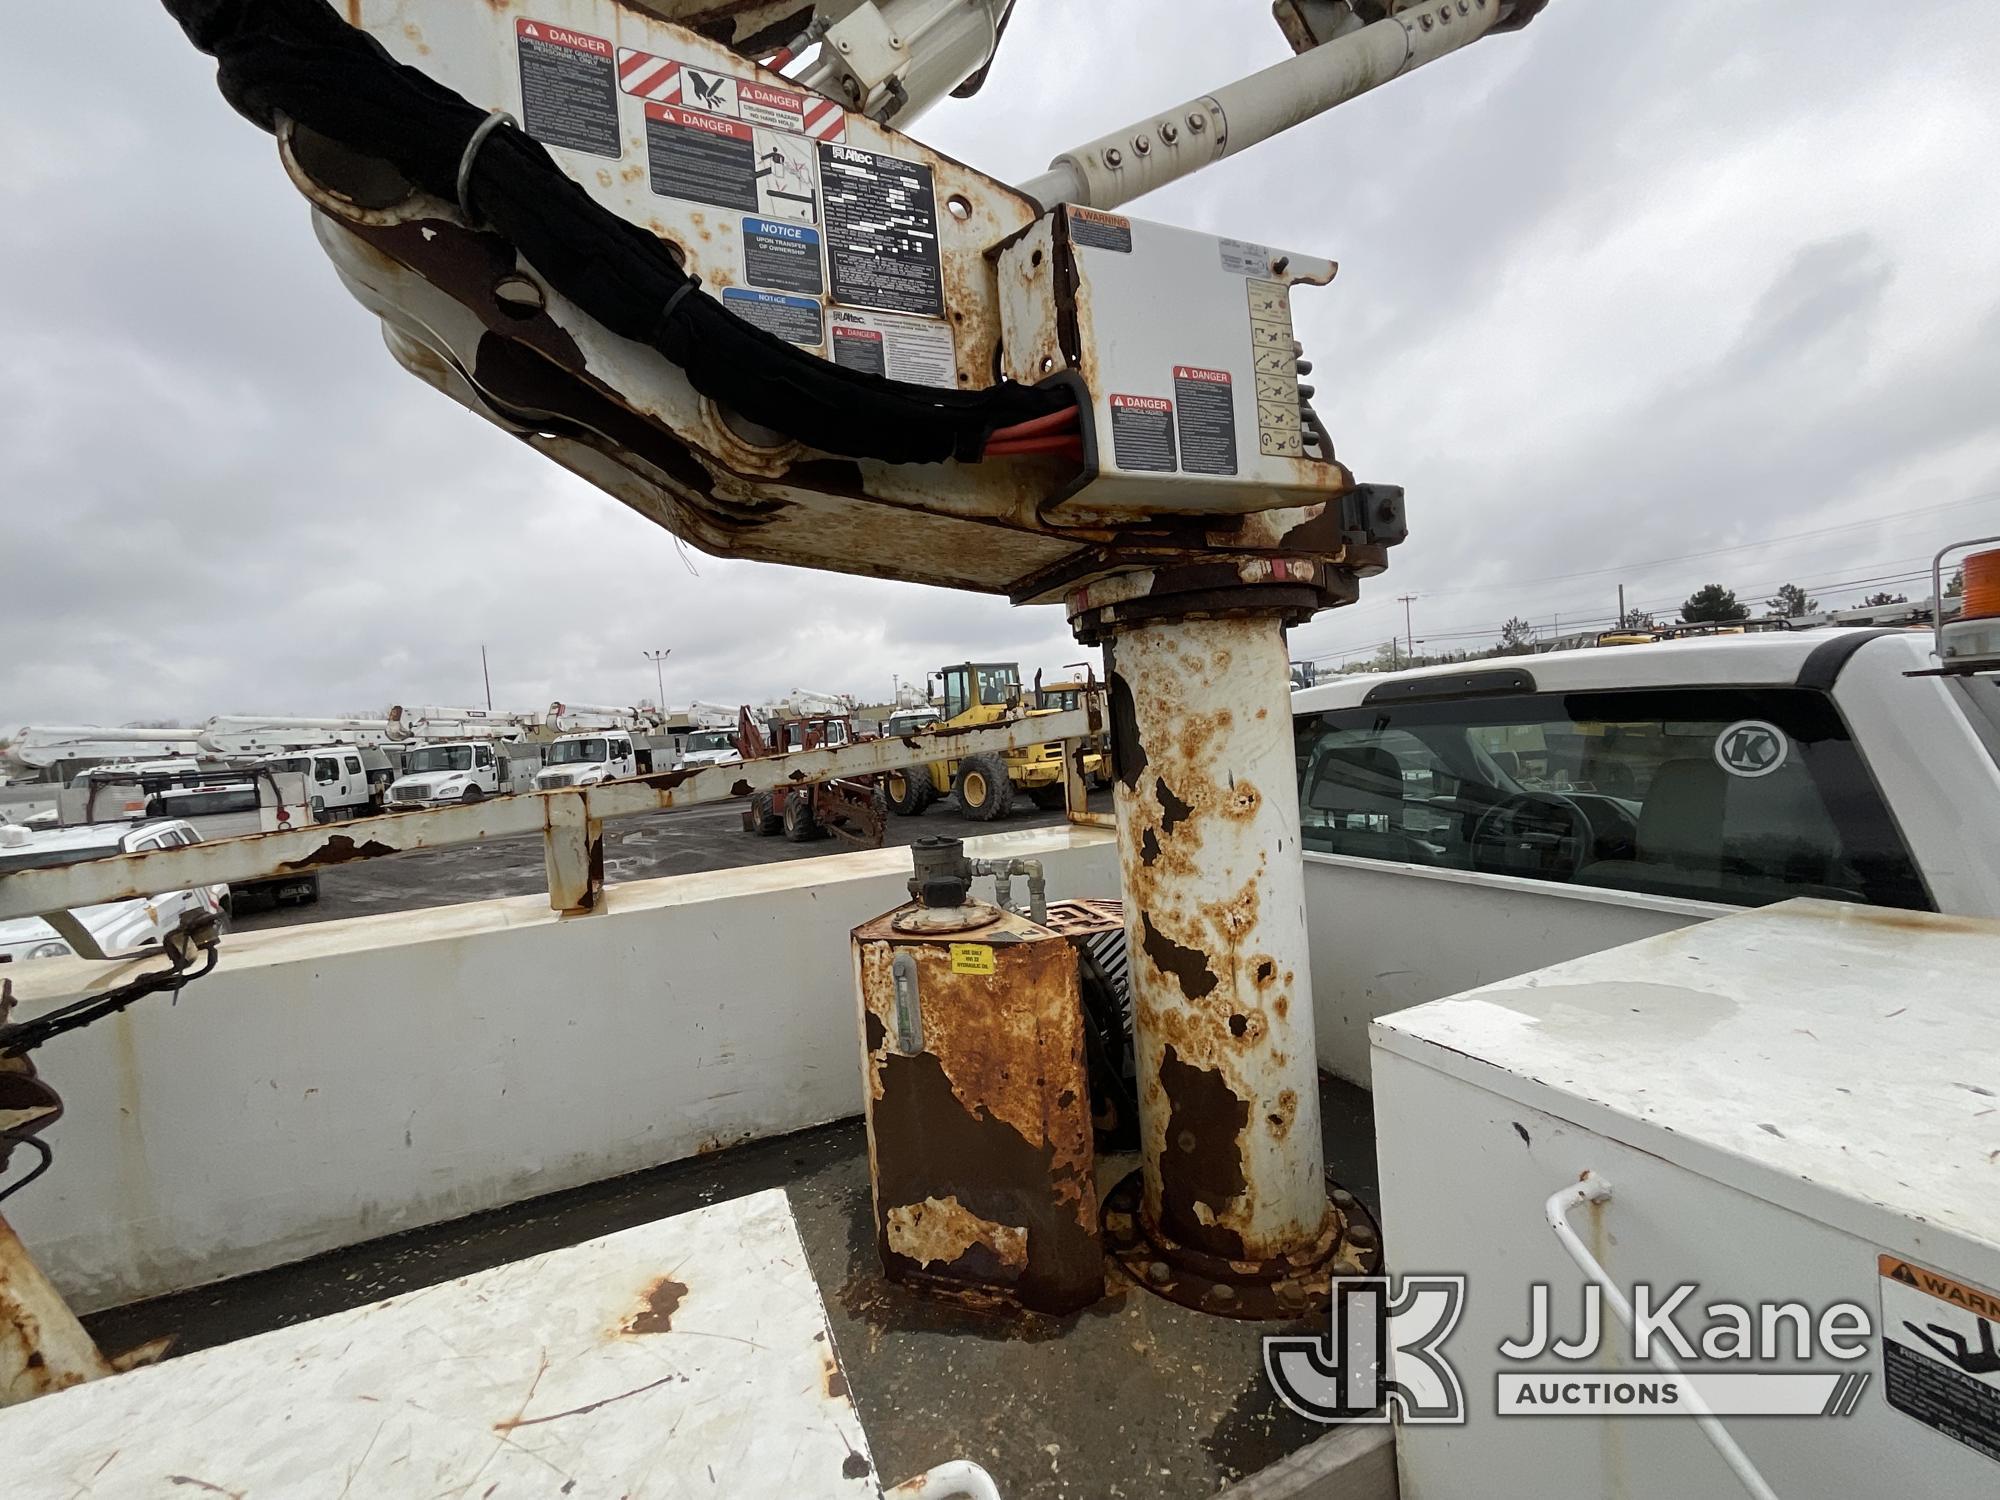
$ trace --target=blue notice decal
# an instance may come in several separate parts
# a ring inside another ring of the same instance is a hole
[[[735,314],[750,323],[794,344],[816,346],[823,342],[822,305],[815,300],[741,288],[727,288],[722,295],[725,305]]]
[[[747,216],[741,221],[745,281],[752,286],[817,296],[824,291],[820,231],[803,224]]]

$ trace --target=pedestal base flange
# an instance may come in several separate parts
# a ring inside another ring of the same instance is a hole
[[[1143,1172],[1135,1170],[1118,1184],[1105,1199],[1102,1218],[1106,1248],[1135,1282],[1175,1303],[1204,1313],[1246,1320],[1291,1319],[1325,1313],[1329,1303],[1331,1276],[1373,1275],[1381,1265],[1381,1241],[1377,1220],[1358,1199],[1328,1180],[1332,1209],[1327,1230],[1311,1248],[1270,1261],[1235,1261],[1217,1257],[1171,1242],[1143,1211]]]

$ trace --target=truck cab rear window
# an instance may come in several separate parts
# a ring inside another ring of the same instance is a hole
[[[1543,694],[1359,708],[1298,716],[1296,727],[1305,850],[1752,906],[1803,895],[1920,910],[1935,909],[1902,838],[1829,698],[1801,689],[1739,688]]]

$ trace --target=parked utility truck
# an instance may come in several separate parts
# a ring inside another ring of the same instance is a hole
[[[2000,685],[1990,676],[1925,676],[1936,668],[1929,631],[1814,629],[1594,648],[1335,679],[1293,695],[1314,997],[1322,1059],[1337,1073],[1366,1082],[1371,1018],[1750,906],[1800,897],[1990,918],[2000,915]]]
[[[941,797],[955,795],[966,816],[978,821],[996,821],[1009,815],[1016,792],[1027,794],[1039,808],[1059,808],[1065,804],[1063,745],[1052,741],[1007,752],[933,761],[890,772],[886,786],[890,809],[902,816],[916,816]],[[934,675],[942,682],[942,719],[917,734],[916,738],[968,727],[996,724],[1025,715],[1031,717],[1056,711],[1024,706],[1018,663],[969,663],[946,667]],[[1086,776],[1102,776],[1103,756],[1090,751],[1085,760]]]
[[[509,759],[497,745],[483,741],[415,744],[403,753],[403,772],[388,786],[386,801],[390,809],[433,806],[452,802],[476,803],[485,797],[515,790]]]
[[[275,771],[296,772],[310,782],[308,799],[311,816],[319,823],[363,816],[380,808],[385,791],[395,778],[395,770],[382,750],[349,743],[277,753],[252,763]]]
[[[624,730],[608,730],[591,733],[563,735],[549,744],[542,769],[533,777],[535,790],[592,785],[619,778],[637,775],[643,769],[650,769],[650,752],[643,757],[648,763],[642,766],[642,756],[631,732]]]
[[[194,831],[200,841],[209,842],[303,826],[313,818],[310,781],[299,772],[259,764],[236,768],[203,768],[192,760],[97,768],[79,775],[60,794],[58,813],[62,827],[75,829],[167,819]],[[226,893],[233,911],[241,911],[253,904],[311,903],[319,898],[318,873],[310,871],[230,884]]]

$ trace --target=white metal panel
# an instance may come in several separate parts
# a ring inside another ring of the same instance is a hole
[[[783,1191],[770,1190],[54,1395],[0,1414],[10,1494],[133,1497],[202,1492],[245,1496],[559,1494],[586,1496],[878,1496],[866,1440],[840,1374],[823,1308]]]
[[[861,1083],[846,935],[853,926],[907,899],[908,851],[883,849],[609,886],[599,916],[564,921],[538,895],[227,936],[220,966],[169,1006],[162,997],[48,1046],[37,1062],[67,1100],[65,1117],[47,1132],[57,1169],[5,1206],[21,1238],[74,1305],[86,1311],[290,1262],[309,1255],[860,1112]],[[1042,858],[1056,895],[1110,894],[1118,886],[1114,840],[1098,830],[1047,827],[972,840],[974,856]],[[131,975],[136,966],[57,959],[8,966],[24,1019]]]
[[[1344,1079],[1367,1086],[1370,1074],[1369,1024],[1380,1016],[1542,967],[1725,915],[1733,908],[1690,900],[1320,853],[1304,854],[1306,915],[1320,1064]]]
[[[1869,643],[1836,682],[1833,698],[1887,803],[1940,911],[1975,916],[2000,916],[2000,767],[1968,718],[1959,685],[1937,678],[1908,678],[1902,674],[1930,666],[1930,636],[1914,632]]]
[[[2000,924],[1803,902],[1726,918],[1391,1016],[1376,1026],[1375,1083],[1386,1239],[1402,1268],[1469,1277],[1465,1314],[1446,1346],[1469,1398],[1466,1426],[1403,1427],[1398,1440],[1405,1500],[1615,1495],[1624,1500],[1734,1499],[1743,1492],[1691,1422],[1657,1418],[1532,1420],[1493,1414],[1499,1343],[1528,1331],[1528,1286],[1548,1283],[1559,1338],[1580,1331],[1582,1279],[1543,1222],[1542,1199],[1590,1170],[1612,1182],[1612,1201],[1577,1216],[1577,1228],[1620,1286],[1700,1284],[1682,1324],[1698,1334],[1711,1302],[1797,1301],[1816,1311],[1838,1301],[1879,1307],[1878,1254],[1898,1255],[1984,1286],[2000,1286],[2000,1124],[1986,1089],[2000,1072],[1992,978],[2000,969]],[[1824,1356],[1756,1367],[1867,1370],[1873,1378],[1851,1418],[1731,1420],[1729,1430],[1781,1495],[1991,1495],[2000,1472],[1991,1461],[1886,1404],[1878,1328],[1864,1359],[1844,1366]],[[1628,1339],[1613,1333],[1596,1361],[1568,1367],[1574,1376],[1634,1367]]]
[[[1860,1232],[1882,1232],[1881,1210],[1914,1216],[2000,1248],[2000,1176],[1990,1156],[2000,1141],[1994,1092],[2000,1062],[2000,923],[1796,900],[1587,957],[1385,1018],[1375,1026],[1376,1049],[1424,1059],[1530,1103],[1558,1083],[1574,1117],[1609,1135]]]

